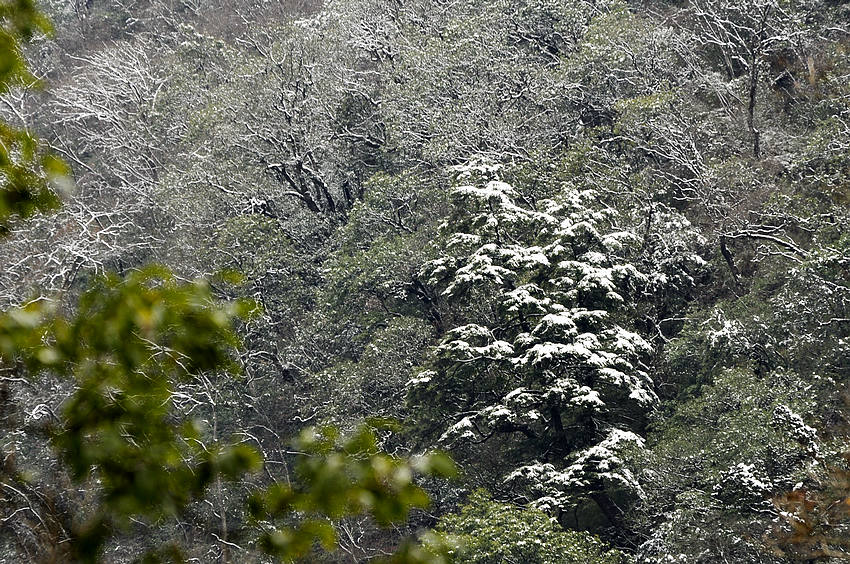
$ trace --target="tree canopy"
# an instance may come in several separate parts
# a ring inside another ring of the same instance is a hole
[[[257,0],[5,0],[0,9],[0,561],[371,562],[839,562],[848,558],[848,385],[850,355],[850,3],[838,1],[347,0],[272,2]]]

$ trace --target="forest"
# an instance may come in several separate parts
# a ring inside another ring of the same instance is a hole
[[[850,5],[842,0],[0,0],[0,563],[214,563],[593,564],[834,563],[850,561]]]

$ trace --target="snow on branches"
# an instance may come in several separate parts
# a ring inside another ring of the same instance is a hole
[[[630,429],[657,401],[645,363],[652,349],[646,339],[633,329],[636,304],[650,294],[660,278],[652,272],[644,272],[630,260],[639,255],[641,238],[632,230],[616,227],[617,211],[601,202],[597,192],[566,184],[550,199],[537,199],[501,179],[501,167],[482,161],[456,168],[455,212],[444,225],[444,254],[424,267],[421,276],[461,309],[468,322],[449,331],[434,351],[431,368],[409,382],[411,394],[438,403],[442,421],[451,420],[440,439],[449,446],[482,443],[498,434],[523,445],[508,482],[534,485],[542,507],[556,509],[611,487],[633,489],[637,485],[616,454],[622,442],[642,446],[642,440]]]

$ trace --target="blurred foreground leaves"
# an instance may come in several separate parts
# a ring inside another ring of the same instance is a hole
[[[205,281],[179,282],[163,267],[151,267],[122,279],[114,274],[98,278],[81,297],[72,315],[54,311],[49,301],[42,300],[0,314],[0,353],[7,362],[24,364],[32,373],[47,370],[76,382],[75,391],[65,403],[53,433],[54,447],[76,482],[98,491],[98,502],[76,523],[71,542],[74,559],[95,563],[109,536],[129,526],[133,519],[142,518],[154,523],[181,513],[190,501],[203,497],[207,487],[216,479],[234,480],[262,468],[262,456],[246,444],[206,443],[200,422],[177,418],[171,399],[175,385],[205,371],[238,372],[232,353],[239,342],[232,324],[257,309],[251,301],[222,302],[215,299]],[[428,506],[428,495],[413,480],[418,473],[446,477],[454,474],[454,464],[442,454],[404,459],[380,453],[374,432],[366,426],[344,441],[333,428],[305,430],[298,440],[297,483],[274,484],[250,497],[249,513],[266,531],[260,540],[260,549],[285,561],[307,556],[317,543],[329,551],[337,546],[333,520],[352,515],[368,514],[384,527],[407,518],[409,509]],[[442,562],[446,548],[433,537],[429,549],[405,545],[394,562]]]
[[[38,212],[57,208],[59,201],[50,185],[62,185],[71,172],[64,162],[45,151],[38,139],[29,132],[0,122],[0,235],[8,231],[10,222],[14,217],[27,218]],[[28,69],[21,46],[38,34],[47,34],[51,32],[50,23],[31,0],[5,0],[0,3],[0,95],[14,88],[36,87],[38,80]]]

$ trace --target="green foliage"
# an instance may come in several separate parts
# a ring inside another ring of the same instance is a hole
[[[350,316],[370,328],[394,316],[418,314],[421,306],[412,297],[423,299],[421,285],[417,284],[417,275],[421,264],[433,257],[434,249],[428,244],[437,235],[433,218],[445,212],[446,192],[437,185],[439,178],[422,179],[411,173],[396,175],[380,173],[370,178],[365,187],[364,197],[353,206],[347,224],[336,233],[335,240],[339,246],[328,264],[328,290],[326,299],[338,317]]]
[[[433,330],[425,321],[414,317],[392,317],[385,326],[376,330],[371,340],[356,360],[344,360],[308,378],[312,397],[323,405],[322,412],[325,421],[344,429],[350,428],[367,417],[383,417],[404,418],[409,412],[405,403],[406,385],[433,340]]]
[[[206,282],[179,283],[163,268],[148,268],[123,280],[113,275],[97,280],[81,298],[74,316],[59,315],[37,304],[4,313],[0,320],[0,348],[7,359],[24,361],[32,370],[49,370],[75,380],[77,389],[65,405],[53,438],[55,446],[74,479],[100,491],[97,505],[88,510],[74,532],[72,551],[80,561],[95,562],[106,540],[133,518],[144,517],[154,522],[180,514],[192,499],[204,497],[206,486],[218,479],[232,480],[261,468],[262,458],[248,445],[205,443],[204,431],[197,422],[176,419],[172,405],[172,389],[178,381],[192,379],[197,371],[233,371],[232,350],[239,343],[232,328],[233,319],[246,316],[255,306],[248,300],[224,304],[214,300]],[[451,459],[439,454],[404,459],[379,453],[375,433],[365,427],[341,443],[335,429],[305,430],[298,441],[297,481],[292,485],[276,484],[252,496],[249,507],[253,517],[267,524],[259,545],[263,551],[285,560],[308,555],[316,543],[331,551],[337,543],[332,521],[350,515],[367,514],[384,526],[406,519],[410,508],[428,506],[427,493],[413,481],[417,474],[446,477],[456,473]],[[399,562],[441,562],[439,554],[408,546],[393,560]],[[277,528],[270,524],[278,518],[295,519],[295,524]]]
[[[431,524],[455,504],[459,489],[417,476],[434,469],[377,451],[379,446],[399,453],[443,441],[461,455],[469,482],[546,507],[564,525],[594,530],[648,562],[769,562],[786,558],[762,542],[772,525],[796,528],[810,504],[832,524],[837,501],[823,470],[846,440],[838,400],[850,376],[850,171],[848,2],[771,0],[626,2],[622,0],[354,0],[137,2],[44,0],[62,21],[57,43],[25,45],[49,29],[32,0],[0,0],[0,94],[9,124],[0,126],[0,217],[3,303],[22,303],[28,286],[63,291],[0,315],[0,424],[5,432],[0,468],[0,560],[71,560],[70,545],[81,558],[132,558],[163,541],[145,560],[240,561],[267,557],[365,561],[395,549],[404,530]],[[399,546],[394,562],[438,562],[450,548],[460,561],[605,561],[613,554],[588,535],[560,531],[545,515],[475,496],[463,512],[442,522],[471,547],[462,553],[442,535]],[[131,273],[152,260],[190,277],[224,268],[241,271],[243,282],[224,275],[209,282],[216,295],[252,296],[263,313],[241,320],[249,305],[219,303],[204,283],[182,284],[161,270],[84,282],[112,268]],[[80,185],[58,220],[21,221],[53,206],[68,170],[29,133],[10,124],[43,132],[72,162]],[[398,428],[351,431],[374,416],[402,418]],[[36,100],[17,91],[38,86],[36,75],[50,77],[55,93]],[[344,429],[307,432],[290,451],[285,446],[306,421]],[[433,484],[436,504],[400,525]],[[318,10],[297,20],[270,15],[310,5]],[[785,514],[769,501],[787,491]],[[454,191],[446,189],[451,168],[459,173]],[[252,491],[250,520],[241,499]],[[24,50],[39,67],[27,72]]]
[[[232,350],[239,343],[231,325],[234,318],[244,316],[253,307],[249,302],[219,303],[213,299],[207,283],[180,284],[166,269],[152,267],[130,275],[125,281],[112,274],[97,280],[81,297],[74,315],[57,314],[36,305],[2,314],[6,336],[2,349],[8,359],[18,356],[34,370],[45,369],[75,381],[76,390],[63,407],[60,423],[54,432],[54,445],[76,481],[99,484],[100,498],[76,529],[74,545],[78,559],[94,562],[112,527],[126,526],[133,515],[155,519],[178,514],[193,497],[202,496],[205,487],[219,476],[231,479],[260,468],[261,459],[254,449],[241,445],[203,444],[202,429],[195,422],[175,420],[171,402],[173,385],[201,371],[233,370]]]
[[[57,207],[58,199],[50,187],[51,183],[63,181],[71,172],[61,160],[44,152],[38,140],[26,130],[17,129],[6,123],[0,123],[0,235],[8,230],[10,220],[15,216],[26,218],[39,211],[46,211]],[[0,5],[0,95],[12,88],[29,86],[36,83],[36,78],[29,72],[22,51],[22,43],[28,41],[37,33],[50,33],[50,24],[32,0],[4,0]]]
[[[454,536],[459,544],[454,560],[459,564],[500,564],[506,562],[521,562],[525,564],[625,564],[629,559],[619,551],[610,549],[597,538],[587,533],[564,530],[543,512],[534,509],[518,507],[493,501],[484,490],[474,492],[458,514],[445,515],[441,520],[437,530]]]
[[[810,420],[815,408],[812,388],[799,382],[795,374],[776,372],[761,378],[754,377],[751,372],[739,369],[722,371],[712,384],[703,386],[696,397],[680,404],[672,416],[666,418],[652,437],[654,444],[652,450],[677,466],[693,481],[717,481],[730,465],[758,462],[769,475],[787,482],[793,478],[787,474],[800,459],[810,455],[814,446],[814,430],[798,421],[798,428],[793,428],[791,421],[784,417],[785,408]]]
[[[314,299],[311,288],[318,283],[320,275],[310,256],[296,246],[278,221],[257,213],[230,218],[216,231],[214,244],[208,250],[207,260],[212,264],[222,268],[234,269],[244,275],[243,287],[260,302],[268,321],[277,326],[276,331],[280,333],[289,333]]]
[[[284,560],[308,556],[316,541],[329,551],[335,547],[336,537],[331,521],[349,515],[368,514],[382,527],[406,519],[410,508],[425,507],[429,504],[427,493],[413,481],[415,473],[446,477],[453,476],[456,471],[453,462],[445,455],[435,454],[414,458],[408,461],[379,452],[374,431],[364,427],[342,442],[333,427],[318,431],[310,429],[303,431],[295,447],[302,451],[296,469],[298,480],[295,484],[276,484],[252,496],[249,505],[251,516],[264,524],[267,531],[260,540],[262,550]],[[300,515],[297,524],[279,527],[274,526],[275,520]],[[411,551],[409,563],[417,562],[419,551]],[[439,562],[436,553],[430,562]]]
[[[52,29],[48,20],[37,7],[37,3],[31,0],[4,0],[0,5],[0,66],[0,91],[5,92],[10,86],[29,83],[35,80],[33,76],[29,71],[21,50],[21,44],[31,39],[37,33],[50,33]]]
[[[818,386],[803,383],[797,374],[778,371],[758,378],[749,370],[721,370],[712,384],[703,386],[696,396],[677,404],[672,414],[665,418],[650,435],[648,449],[631,451],[631,464],[646,469],[637,476],[646,495],[633,514],[634,521],[647,532],[647,540],[642,553],[656,559],[671,555],[683,562],[714,562],[718,555],[737,561],[758,561],[763,557],[762,536],[767,534],[771,525],[767,522],[754,525],[753,519],[760,514],[775,515],[770,496],[793,489],[795,483],[805,480],[811,463],[820,455],[818,433],[809,423],[815,423],[818,389],[827,388],[827,381]],[[720,540],[733,537],[741,539],[732,545]]]

